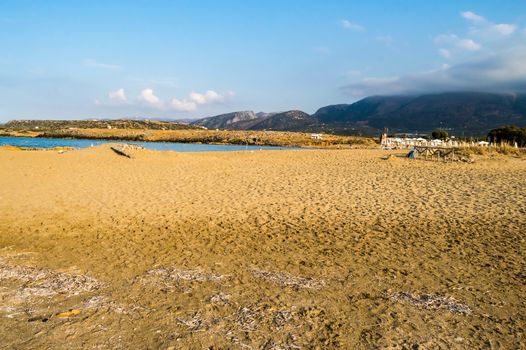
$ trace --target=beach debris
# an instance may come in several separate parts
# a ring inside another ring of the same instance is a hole
[[[471,313],[471,309],[467,306],[458,302],[454,298],[433,294],[413,294],[405,292],[397,292],[390,294],[386,293],[385,297],[393,301],[407,303],[416,307],[431,310],[436,310],[441,309],[460,314],[467,315]]]
[[[221,305],[225,305],[229,304],[230,300],[230,295],[225,294],[221,292],[220,293],[213,295],[209,299],[211,303]]]
[[[188,331],[192,332],[196,332],[202,330],[206,325],[204,321],[201,318],[200,313],[196,312],[189,318],[185,319],[177,318],[178,323],[179,323],[187,327]]]
[[[84,307],[88,309],[93,309],[97,310],[104,309],[118,313],[127,313],[125,307],[115,302],[104,296],[97,295],[92,297],[84,302]]]
[[[25,266],[12,265],[0,260],[0,280],[17,280],[25,284],[17,290],[17,297],[41,296],[40,297],[58,294],[75,295],[82,293],[95,291],[102,287],[102,283],[91,277],[84,275],[71,274],[54,272],[50,270],[33,267]]]
[[[282,329],[288,322],[292,317],[292,312],[289,310],[278,310],[273,313],[273,325],[278,329]]]
[[[303,288],[310,289],[317,289],[322,288],[326,283],[322,280],[315,280],[315,279],[296,276],[283,272],[273,272],[256,269],[252,269],[251,271],[254,277],[262,279],[279,285],[283,287]]]
[[[225,276],[209,273],[204,273],[198,270],[190,270],[180,269],[176,267],[163,267],[161,268],[153,269],[147,271],[147,274],[160,277],[165,280],[180,280],[193,281],[204,282],[208,281],[213,282],[220,282]]]
[[[115,301],[106,296],[97,295],[93,296],[84,302],[84,308],[98,311],[103,310],[107,312],[114,312],[120,314],[135,316],[139,316],[138,312],[145,311],[149,311],[151,310],[142,306],[133,304],[131,305],[122,304]]]
[[[160,285],[164,287],[171,288],[175,287],[185,293],[191,292],[191,288],[184,288],[181,284],[182,281],[193,282],[211,282],[218,283],[222,282],[225,276],[211,273],[205,273],[199,270],[188,270],[175,267],[161,267],[146,271],[144,275],[139,276],[134,279],[133,283],[138,282],[145,284],[148,284],[156,286]]]
[[[241,330],[246,331],[253,331],[257,330],[258,326],[257,320],[258,316],[258,312],[249,307],[239,307],[235,315],[235,321]]]
[[[142,146],[134,144],[128,144],[126,143],[121,145],[121,149],[125,151],[128,150],[143,150],[146,149]]]
[[[14,318],[19,315],[25,313],[19,308],[18,308],[11,306],[0,306],[0,314],[4,314],[3,316],[7,318]],[[0,296],[2,296],[2,293],[0,293]]]
[[[111,148],[110,146],[111,150],[113,150],[116,154],[129,158],[131,158],[131,155],[130,155],[124,151],[118,148],[112,146]]]
[[[282,350],[297,349],[301,349],[301,347],[294,344],[295,338],[292,334],[289,333],[287,337],[286,343],[282,343],[282,344],[276,342],[271,338],[270,338],[265,342],[261,345],[260,349],[265,350]]]
[[[75,310],[72,310],[64,312],[56,313],[55,316],[61,318],[67,318],[76,316],[80,314],[81,312],[81,310],[77,309],[73,309]]]

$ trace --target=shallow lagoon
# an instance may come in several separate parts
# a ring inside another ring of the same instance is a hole
[[[234,145],[201,144],[166,142],[141,142],[113,140],[87,139],[70,139],[48,138],[12,137],[0,137],[0,146],[10,145],[10,146],[34,148],[47,148],[64,147],[85,148],[102,144],[113,143],[124,143],[138,145],[148,149],[157,150],[166,150],[182,152],[204,152],[227,151],[262,150],[282,150],[299,149],[293,148],[270,146],[256,146]]]

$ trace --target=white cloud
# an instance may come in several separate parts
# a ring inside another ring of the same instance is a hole
[[[470,29],[470,33],[476,35],[483,37],[487,37],[488,35],[495,34],[502,36],[508,36],[512,34],[517,30],[517,26],[512,24],[504,23],[497,24],[490,21],[485,18],[470,11],[461,12],[461,16],[466,19],[472,22],[476,26]]]
[[[197,105],[195,102],[186,100],[178,100],[177,98],[173,98],[171,102],[171,106],[173,110],[179,111],[183,111],[187,112],[194,111],[197,109]]]
[[[495,55],[487,56],[482,59],[472,60],[451,66],[447,65],[433,71],[399,77],[375,78],[367,78],[347,85],[342,88],[346,93],[355,97],[362,97],[372,95],[385,94],[418,93],[456,91],[526,92],[526,52],[526,46]]]
[[[84,65],[87,66],[91,67],[100,68],[111,70],[117,70],[122,69],[122,67],[118,65],[114,64],[110,64],[99,62],[93,59],[84,59],[83,62]]]
[[[451,53],[448,49],[442,48],[438,50],[441,57],[442,55],[442,57],[447,59],[451,58]]]
[[[224,101],[224,97],[216,92],[212,90],[208,90],[203,94],[192,92],[190,94],[190,100],[196,103],[197,104],[208,104],[212,103],[223,102]]]
[[[361,25],[356,23],[354,23],[348,20],[345,19],[340,21],[340,26],[345,29],[348,29],[356,31],[364,31],[365,29],[366,28]]]
[[[461,16],[464,18],[473,22],[477,22],[477,23],[486,21],[486,19],[482,16],[478,15],[475,13],[471,11],[463,11],[465,12],[461,12]]]
[[[474,51],[481,49],[482,45],[478,43],[471,39],[465,38],[461,38],[454,34],[444,35],[444,34],[436,37],[435,42],[439,44],[449,44],[465,50]]]
[[[108,98],[102,101],[98,99],[94,101],[96,105],[105,106],[119,106],[126,105],[129,107],[145,107],[162,111],[168,111],[172,110],[186,112],[196,111],[200,105],[204,105],[223,102],[228,99],[234,96],[234,92],[229,91],[222,95],[210,89],[204,93],[191,92],[188,97],[184,99],[180,99],[176,97],[164,101],[156,95],[152,88],[146,88],[142,90],[136,99],[128,99],[125,92],[124,87],[108,93]]]
[[[121,88],[115,91],[111,91],[107,94],[111,101],[112,100],[122,102],[126,102],[127,100],[127,98],[125,92],[123,88]]]
[[[147,103],[148,104],[156,106],[160,106],[161,104],[161,100],[155,95],[153,90],[151,88],[147,88],[143,90],[142,90],[138,100],[140,100]]]
[[[490,29],[495,32],[501,35],[507,36],[512,34],[516,31],[517,27],[517,26],[509,24],[495,24],[490,26]]]
[[[471,39],[460,39],[454,44],[458,47],[466,50],[475,51],[480,49],[481,47],[481,45],[473,40]]]

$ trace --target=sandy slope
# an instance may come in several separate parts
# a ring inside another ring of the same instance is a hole
[[[6,348],[248,348],[278,349],[309,348],[516,348],[525,347],[526,307],[525,233],[526,229],[526,160],[499,158],[471,163],[448,164],[402,159],[381,160],[381,151],[361,150],[337,151],[272,151],[221,153],[188,153],[133,151],[134,159],[121,158],[104,146],[59,154],[51,151],[0,151],[0,345]]]

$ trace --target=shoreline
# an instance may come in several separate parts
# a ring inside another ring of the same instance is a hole
[[[12,131],[0,131],[0,137],[20,137],[88,140],[122,141],[141,142],[169,142],[187,144],[235,145],[242,146],[265,146],[314,149],[339,149],[362,148],[376,148],[378,143],[372,138],[323,134],[322,140],[313,140],[310,133],[303,133],[272,131],[242,131],[220,130],[216,131],[210,130],[157,130],[135,129],[75,129],[71,130],[43,131],[30,131],[26,132]]]

